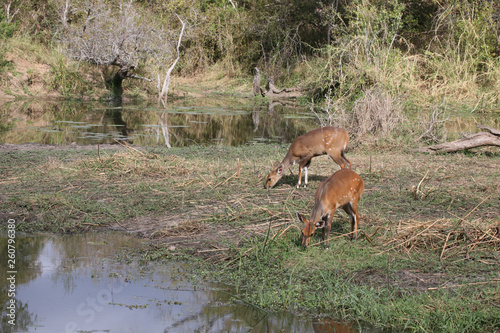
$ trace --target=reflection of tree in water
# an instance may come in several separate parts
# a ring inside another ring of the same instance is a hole
[[[175,328],[188,327],[196,332],[252,332],[256,333],[279,332],[311,332],[313,325],[311,321],[287,312],[270,313],[252,305],[244,304],[226,299],[227,302],[220,303],[221,294],[219,292],[209,293],[210,299],[200,312],[187,317],[175,322],[164,330],[165,333],[175,331]],[[325,333],[334,331],[325,330],[317,332]]]
[[[156,143],[163,143],[158,139],[163,136],[166,145],[180,147],[194,144],[220,144],[232,146],[244,145],[256,139],[277,140],[281,142],[291,142],[295,137],[313,129],[316,124],[314,120],[294,119],[286,118],[282,110],[268,113],[269,104],[264,104],[254,104],[252,112],[231,114],[221,112],[201,113],[171,113],[165,112],[158,116],[159,125],[156,129]]]
[[[120,95],[120,98],[114,98],[110,100],[109,104],[110,108],[106,109],[105,113],[103,117],[102,122],[104,125],[106,120],[110,120],[113,125],[115,125],[117,130],[120,134],[120,139],[127,142],[132,144],[133,140],[129,136],[130,132],[131,132],[128,128],[126,123],[123,118],[122,107],[122,100]]]
[[[19,332],[25,332],[27,329],[27,327],[33,325],[37,318],[34,314],[29,311],[28,305],[16,300],[15,326],[13,326],[7,322],[12,319],[7,316],[7,310],[5,301],[0,306],[0,314],[2,318],[0,326],[0,330],[2,333]],[[2,300],[3,297],[0,297],[0,300]]]
[[[118,138],[142,146],[162,145],[180,147],[195,144],[220,144],[234,146],[246,144],[253,141],[291,142],[295,137],[312,129],[317,125],[314,119],[293,119],[289,116],[302,111],[292,104],[281,101],[254,100],[234,101],[230,99],[219,98],[214,100],[208,99],[191,99],[171,101],[167,109],[160,109],[155,105],[130,102],[123,103],[116,99],[111,99],[104,106],[101,102],[75,103],[74,101],[38,102],[36,115],[27,116],[23,111],[14,111],[20,108],[35,107],[31,104],[19,102],[8,104],[9,113],[23,120],[18,124],[19,129],[13,128],[0,133],[0,139],[9,142],[30,142],[68,144],[74,142],[82,144],[109,143],[116,143],[112,138]],[[10,123],[14,121],[1,110],[0,115],[0,122]],[[52,129],[50,133],[37,130],[26,130],[22,128],[31,124],[40,129]],[[90,128],[81,128],[88,124]]]
[[[297,113],[297,107],[292,104],[281,101],[275,101],[271,100],[261,104],[254,104],[253,108],[252,117],[254,126],[253,130],[255,137],[258,137],[269,140],[277,140],[281,143],[290,143],[298,136],[303,134],[317,127],[318,125],[315,119],[296,119],[286,116],[292,114]]]
[[[57,284],[63,283],[67,295],[72,293],[75,282],[83,280],[78,280],[79,276],[107,276],[110,272],[102,258],[106,258],[113,255],[117,248],[129,247],[139,243],[122,234],[105,235],[83,234],[52,237],[42,237],[20,238],[16,240],[18,246],[19,262],[16,268],[19,272],[17,286],[30,282],[42,273],[42,264],[45,270],[48,265],[51,279]],[[154,307],[158,312],[159,320],[172,319],[165,322],[168,327],[164,327],[165,332],[184,330],[205,332],[226,331],[236,331],[269,332],[311,332],[311,322],[302,320],[292,314],[286,313],[271,314],[256,307],[238,302],[233,302],[230,295],[218,290],[195,289],[189,296],[193,303],[179,296],[182,301],[178,308],[167,305]],[[15,330],[7,323],[8,319],[5,306],[7,299],[7,289],[5,284],[1,284],[0,300],[2,305],[1,311],[2,317],[0,332],[25,331],[27,327],[36,324],[40,320],[44,321],[29,311],[29,302],[25,303],[17,302]],[[177,316],[184,311],[178,309],[185,308],[188,312],[192,303],[197,310],[191,315]],[[7,251],[0,251],[0,259],[7,264]],[[6,279],[7,268],[3,267],[0,274],[2,279]],[[4,237],[0,242],[0,247],[6,248],[7,243]],[[178,285],[174,284],[172,290],[179,292]],[[47,294],[47,301],[57,302]],[[171,277],[164,281],[177,281]],[[96,283],[102,283],[101,279],[96,279]],[[178,272],[170,274],[176,277]],[[314,332],[331,332],[318,330]],[[113,273],[118,268],[113,268]]]
[[[9,287],[7,280],[9,269],[5,266],[8,262],[8,250],[7,252],[8,238],[1,237],[0,240],[0,260],[2,267],[0,271],[0,278],[2,282],[0,285],[0,309],[1,321],[0,332],[9,332],[13,331],[18,332],[25,331],[30,324],[31,326],[36,319],[33,314],[29,312],[28,304],[22,303],[16,299],[16,315],[15,326],[10,325],[8,322],[11,318],[6,315],[9,313],[7,308],[10,298],[8,297]],[[18,237],[15,239],[16,253],[15,271],[17,271],[16,278],[16,294],[20,285],[28,283],[36,278],[41,272],[41,268],[39,263],[34,264],[45,242],[39,238],[33,237],[22,238]]]
[[[16,242],[16,289],[38,278],[42,272],[42,265],[51,271],[50,277],[56,286],[60,282],[63,286],[66,294],[72,294],[75,288],[79,287],[77,283],[81,277],[96,276],[109,274],[108,270],[103,270],[103,265],[96,263],[115,254],[117,248],[124,246],[134,246],[129,237],[124,234],[103,235],[87,234],[73,235],[49,237],[17,237]],[[0,332],[20,332],[25,331],[27,326],[36,324],[38,317],[29,311],[29,301],[25,303],[16,300],[16,326],[12,327],[8,322],[10,318],[6,316],[8,301],[8,286],[5,282],[0,287],[0,313],[2,317]],[[0,259],[3,265],[7,264],[8,253],[2,250],[0,254]],[[0,274],[1,281],[7,281],[7,267],[2,267]],[[0,238],[0,248],[7,249],[7,238]],[[47,301],[57,301],[50,298],[50,294],[47,294]],[[111,247],[108,243],[114,244]]]
[[[120,138],[124,141],[126,141],[133,144],[133,140],[128,136],[131,132],[128,128],[126,123],[123,119],[122,110],[120,109],[107,109],[103,118],[103,123],[105,123],[105,119],[106,119],[110,120],[113,125],[115,125],[117,130],[120,134]]]
[[[158,115],[158,126],[156,129],[156,143],[159,144],[160,138],[160,129],[161,131],[161,135],[163,136],[165,145],[169,148],[171,148],[172,147],[170,143],[170,137],[167,119],[168,113],[166,112],[162,112],[162,113]]]
[[[78,280],[89,275],[99,277],[103,272],[103,265],[106,258],[112,258],[118,247],[131,245],[130,238],[123,234],[110,234],[106,235],[90,234],[80,234],[78,235],[66,235],[50,238],[48,243],[51,247],[54,269],[51,278],[55,283],[59,282],[63,284],[66,293],[71,294],[78,286]]]

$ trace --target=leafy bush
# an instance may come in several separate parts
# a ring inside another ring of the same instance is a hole
[[[72,69],[67,63],[64,57],[59,56],[56,61],[51,67],[51,80],[50,85],[52,89],[60,91],[62,95],[68,96],[69,95],[83,94],[88,88],[84,78],[81,71],[77,69]]]
[[[14,33],[17,29],[16,24],[6,22],[3,19],[0,12],[0,40],[4,39],[8,39],[13,37]]]

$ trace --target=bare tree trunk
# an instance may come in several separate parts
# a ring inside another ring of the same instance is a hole
[[[182,20],[178,15],[176,15],[182,25],[182,27],[177,45],[177,57],[172,65],[168,70],[166,74],[165,80],[164,80],[162,88],[160,86],[160,77],[158,73],[158,86],[157,84],[158,92],[158,106],[161,102],[165,108],[166,107],[167,101],[167,96],[170,80],[171,73],[180,58],[180,46],[183,35],[185,28],[185,24]]]
[[[68,14],[70,6],[69,1],[70,0],[65,0],[65,2],[62,8],[61,21],[64,27],[67,28]]]
[[[154,81],[137,75],[132,72],[135,68],[135,66],[126,64],[120,58],[116,58],[110,65],[118,66],[119,70],[115,73],[113,77],[107,80],[106,81],[106,86],[113,94],[113,98],[117,100],[121,100],[123,93],[123,81],[128,78],[140,79],[148,81]]]
[[[177,63],[180,58],[180,47],[185,28],[185,24],[180,17],[176,15],[182,25],[181,31],[179,37],[176,50],[177,50],[177,57],[174,62],[171,66],[167,71],[165,79],[161,88],[160,83],[160,74],[158,74],[157,88],[158,92],[158,107],[161,103],[165,108],[167,104],[167,95],[170,82],[171,73],[175,67]],[[167,119],[167,112],[161,114],[158,118],[159,122],[159,127],[157,130],[157,142],[159,142],[160,126],[165,141],[165,145],[169,148],[171,148],[169,131],[168,126]]]
[[[127,79],[127,75],[131,69],[127,66],[123,66],[125,67],[120,67],[120,69],[116,72],[114,76],[106,81],[106,85],[108,89],[112,92],[114,100],[115,99],[119,99],[121,100],[123,93],[123,84],[122,86],[123,80]]]
[[[441,144],[423,147],[416,150],[420,152],[432,153],[443,152],[448,153],[473,148],[484,146],[500,146],[500,131],[492,128],[481,125],[477,125],[478,128],[484,129],[489,132],[479,132],[455,141]]]
[[[11,9],[12,1],[8,2],[9,3],[4,4],[4,8],[7,22],[8,23],[10,24],[18,13],[24,2],[25,1],[21,1],[21,2],[18,6],[18,8],[13,10],[11,14]]]

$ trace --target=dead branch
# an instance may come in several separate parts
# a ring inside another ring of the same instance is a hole
[[[495,129],[490,127],[479,124],[475,125],[480,129],[483,129],[497,136],[500,136],[500,130]]]
[[[478,124],[477,126],[478,128],[487,130],[489,132],[479,132],[465,137],[461,139],[450,142],[429,146],[423,147],[416,150],[417,151],[427,153],[432,153],[443,152],[448,153],[468,149],[484,146],[500,146],[500,131],[489,127]]]
[[[260,74],[260,70],[256,67],[254,69],[255,71],[253,83],[253,92],[254,96],[260,95],[264,97],[269,97],[284,98],[299,97],[300,93],[298,88],[288,88],[278,89],[274,84],[274,79],[272,76],[268,78],[268,82],[264,90],[260,85],[261,78]]]

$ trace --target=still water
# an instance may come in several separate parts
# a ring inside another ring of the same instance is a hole
[[[297,136],[318,126],[318,122],[313,113],[298,104],[261,101],[245,98],[226,98],[183,99],[169,102],[168,107],[163,109],[143,103],[130,102],[118,106],[101,102],[91,102],[64,100],[53,101],[33,100],[26,100],[0,103],[0,143],[82,144],[113,143],[119,140],[142,146],[153,146],[162,145],[179,147],[196,144],[240,145],[255,142],[290,142]]]
[[[171,100],[166,108],[162,108],[142,102],[132,101],[118,105],[102,101],[62,100],[48,100],[32,99],[9,101],[0,101],[0,143],[33,143],[65,145],[74,143],[82,145],[123,141],[141,146],[156,146],[179,147],[191,145],[228,145],[235,146],[257,142],[272,142],[288,143],[298,136],[319,126],[320,122],[314,113],[305,106],[293,100],[279,102],[248,98],[222,97],[190,98]],[[479,131],[476,122],[497,129],[500,125],[498,116],[494,114],[480,114],[472,113],[465,115],[461,112],[447,120],[444,127],[449,140],[456,139],[462,135]],[[424,123],[428,115],[419,115]]]
[[[140,239],[120,233],[90,233],[77,235],[22,237],[17,238],[16,287],[16,326],[11,326],[5,313],[7,301],[6,283],[1,283],[0,306],[2,315],[1,332],[38,332],[42,333],[83,332],[137,333],[206,332],[354,332],[351,325],[330,320],[318,322],[289,313],[268,313],[253,306],[234,301],[228,288],[203,281],[196,277],[188,264],[177,262],[164,265],[141,263],[128,257],[132,249],[143,246]],[[0,255],[1,279],[5,282],[7,255],[3,250]],[[7,248],[7,238],[0,238],[1,249]]]

